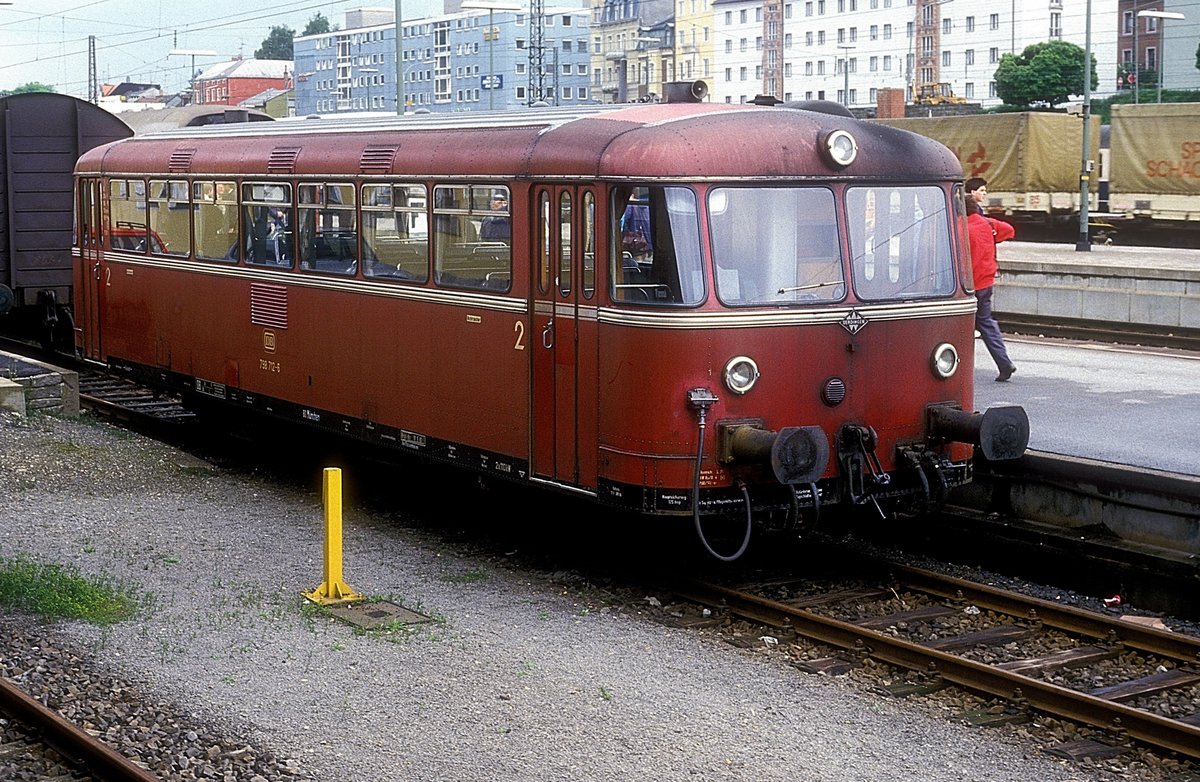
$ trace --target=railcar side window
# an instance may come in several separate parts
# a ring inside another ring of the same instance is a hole
[[[371,184],[362,186],[362,254],[364,276],[379,277],[424,282],[428,279],[428,252],[429,236],[426,212],[427,196],[424,184]]]
[[[149,237],[147,221],[146,188],[144,180],[115,180],[110,180],[109,229],[110,243],[111,249],[145,253],[149,248]],[[161,253],[161,247],[155,250]]]
[[[239,257],[238,248],[238,216],[236,183],[229,181],[205,182],[193,182],[193,232],[196,257],[209,260],[237,261]]]
[[[440,185],[434,187],[434,280],[440,285],[497,291],[509,291],[512,283],[511,220],[508,204],[509,192],[506,186],[494,184],[477,185]]]
[[[949,295],[955,291],[954,258],[950,243],[948,205],[945,192],[936,186],[850,187],[846,195],[853,281],[857,296],[867,300],[898,300]]]
[[[819,187],[721,188],[712,189],[707,197],[717,295],[727,305],[786,305],[840,301],[847,293],[836,218],[835,199],[831,190]]]
[[[185,256],[191,253],[190,226],[190,209],[189,188],[187,180],[150,180],[150,197],[148,207],[151,234],[160,240],[152,243],[151,252]]]
[[[355,189],[352,184],[302,183],[297,186],[298,202],[298,241],[300,269],[345,275],[354,275],[358,266],[358,237],[355,202]]]
[[[291,267],[294,256],[294,226],[291,185],[284,183],[244,183],[242,187],[243,220],[241,244],[247,264],[281,267]]]
[[[637,304],[672,304],[695,305],[703,301],[705,294],[696,197],[692,190],[682,187],[639,186],[614,189],[611,211],[610,240],[610,294],[615,301]]]

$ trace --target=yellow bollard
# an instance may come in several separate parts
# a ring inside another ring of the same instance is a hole
[[[342,509],[341,470],[337,468],[325,468],[323,475],[323,496],[325,523],[324,568],[324,582],[313,591],[303,593],[308,600],[324,605],[338,604],[366,600],[365,596],[356,592],[342,579]]]

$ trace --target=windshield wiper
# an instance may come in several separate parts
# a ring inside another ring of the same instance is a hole
[[[809,284],[798,286],[780,288],[776,294],[782,294],[799,291],[808,290],[831,286],[839,286],[843,284],[843,280],[837,280],[833,281],[829,281]]]

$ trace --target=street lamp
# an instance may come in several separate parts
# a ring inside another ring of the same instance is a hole
[[[1165,43],[1165,19],[1182,20],[1186,18],[1183,13],[1151,10],[1137,12],[1135,21],[1134,40],[1135,58],[1138,58],[1137,45],[1138,24],[1137,19],[1146,18],[1152,18],[1164,20],[1164,24],[1160,25],[1158,31],[1160,43],[1157,54],[1158,66],[1157,81],[1157,102],[1161,104],[1162,83],[1164,71],[1163,66]],[[1136,85],[1140,93],[1140,61],[1136,67],[1138,75]],[[1137,93],[1135,93],[1135,102],[1137,102]]]
[[[489,104],[489,111],[494,110],[494,95],[496,90],[497,82],[494,66],[494,46],[498,33],[494,25],[494,11],[518,11],[523,7],[511,3],[495,2],[491,0],[465,0],[460,7],[466,10],[488,10],[488,29],[485,37],[488,42],[488,73],[485,85],[488,92]]]
[[[837,45],[837,48],[846,52],[843,58],[843,73],[844,77],[843,104],[848,108],[850,104],[849,81],[849,59],[848,52],[855,49],[855,46],[847,45]]]
[[[359,68],[359,74],[365,76],[366,89],[367,95],[367,110],[370,111],[372,107],[371,102],[371,80],[374,74],[379,73],[378,69],[368,67]]]
[[[192,95],[191,100],[192,105],[198,103],[195,84],[195,58],[198,56],[216,56],[217,52],[209,50],[196,50],[174,49],[169,51],[169,55],[176,55],[191,56],[191,62],[190,81],[189,83]]]

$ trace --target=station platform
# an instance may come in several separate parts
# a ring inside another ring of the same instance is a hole
[[[998,372],[980,339],[975,341],[975,410],[996,406],[1020,405],[1030,417],[1030,450],[1191,476],[1200,476],[1200,353],[1168,349],[1136,348],[1118,345],[1005,335],[1009,355],[1018,367],[1009,382],[994,382]]]
[[[1194,249],[1093,245],[1090,251],[1078,252],[1073,244],[1008,241],[997,246],[999,270],[993,308],[1002,322],[1005,314],[1157,326],[1200,331],[1200,250]]]

